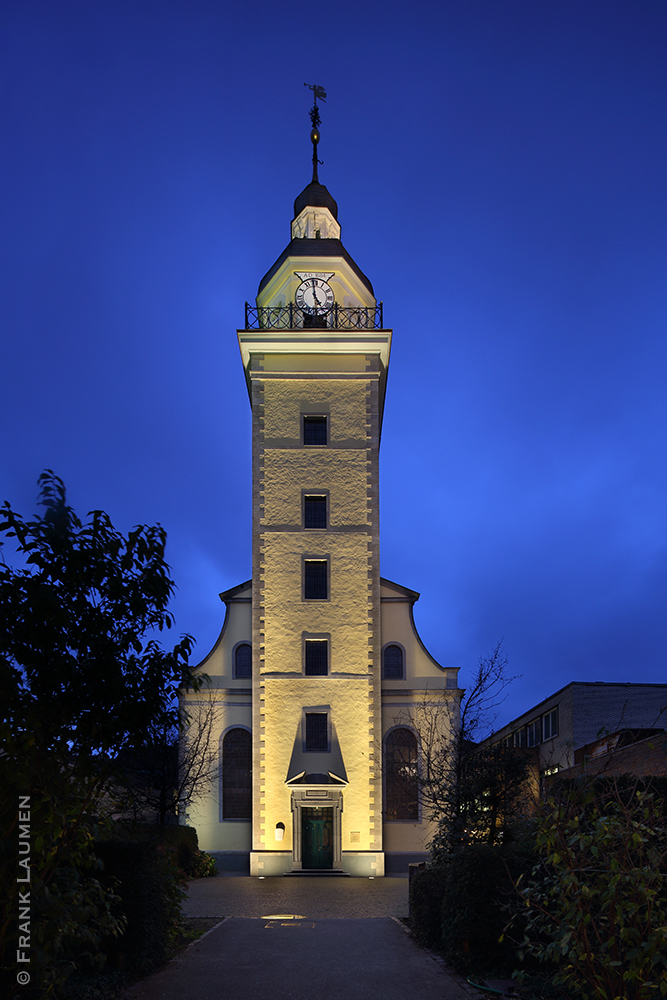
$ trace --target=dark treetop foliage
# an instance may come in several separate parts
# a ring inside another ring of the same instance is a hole
[[[166,534],[161,526],[136,526],[125,539],[102,511],[92,511],[84,524],[66,503],[64,483],[49,470],[39,478],[43,516],[28,521],[5,504],[0,513],[0,532],[15,538],[26,565],[21,570],[0,563],[0,680],[8,725],[13,732],[29,727],[42,750],[67,749],[73,755],[110,754],[139,741],[150,724],[175,722],[177,716],[174,697],[179,688],[194,685],[188,662],[192,639],[184,636],[171,652],[164,651],[150,634],[172,626],[172,616],[166,607],[174,589],[164,557]]]

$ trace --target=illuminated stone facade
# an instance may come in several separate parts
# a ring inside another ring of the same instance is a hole
[[[424,857],[431,825],[404,789],[416,789],[416,762],[409,747],[420,739],[414,710],[425,701],[440,706],[442,719],[457,719],[459,697],[456,669],[442,669],[425,650],[415,630],[411,611],[418,594],[379,578],[379,444],[392,331],[377,327],[377,305],[371,284],[342,247],[336,205],[326,188],[314,181],[296,200],[291,242],[261,283],[257,299],[257,328],[237,332],[253,413],[253,580],[221,595],[228,609],[218,644],[198,668],[209,675],[221,765],[217,786],[189,808],[189,821],[197,827],[201,847],[216,854],[220,866],[268,876],[317,868],[377,877]],[[252,796],[244,805],[244,737],[240,730],[252,734]],[[382,771],[383,746],[401,759]],[[205,700],[202,692],[186,699],[193,704]],[[387,810],[386,798],[403,798]],[[321,305],[327,293],[335,304]]]

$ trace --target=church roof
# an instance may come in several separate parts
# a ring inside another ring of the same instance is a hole
[[[296,219],[305,207],[324,207],[328,209],[336,220],[338,207],[336,201],[325,186],[314,180],[298,195],[294,203],[294,218]]]
[[[341,257],[351,268],[360,280],[374,297],[373,287],[369,279],[360,269],[345,249],[340,239],[294,238],[288,245],[270,269],[259,282],[258,294],[262,290],[288,257]]]
[[[250,594],[252,587],[252,579],[220,593],[219,596],[224,603],[239,598],[239,595],[246,591]]]

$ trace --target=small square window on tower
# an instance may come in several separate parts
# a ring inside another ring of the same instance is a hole
[[[304,671],[306,676],[326,676],[328,673],[328,651],[329,643],[327,638],[318,639],[304,639]]]
[[[317,529],[327,529],[327,495],[304,495],[304,528]]]
[[[328,442],[327,439],[327,416],[317,416],[303,415],[303,442],[304,446],[326,446]]]
[[[328,713],[316,712],[305,712],[305,734],[304,749],[307,751],[315,751],[326,752],[329,750],[328,727]]]
[[[303,567],[303,595],[305,600],[328,600],[328,560],[324,559],[318,559],[316,560],[304,560]]]

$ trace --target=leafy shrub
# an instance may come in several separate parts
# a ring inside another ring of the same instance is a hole
[[[515,967],[518,942],[504,932],[512,910],[516,910],[516,881],[534,866],[536,858],[530,847],[514,845],[501,846],[471,845],[451,857],[448,864],[441,909],[442,952],[455,968],[463,972],[484,972],[511,973]]]
[[[172,864],[187,878],[196,878],[217,875],[216,859],[198,849],[198,836],[195,828],[179,825],[170,825],[162,827],[149,824],[139,824],[133,823],[120,828],[124,830],[126,839],[137,839],[157,842],[161,845]]]
[[[410,912],[412,933],[421,945],[432,948],[439,948],[441,944],[441,911],[447,873],[445,864],[433,863],[417,871],[410,880]]]
[[[63,985],[59,986],[54,992],[52,1000],[118,1000],[130,981],[128,974],[112,970],[99,972],[89,973],[79,971],[72,974]]]
[[[178,868],[189,878],[196,878],[217,875],[217,868],[215,860],[211,855],[199,850],[196,828],[184,826],[167,826],[160,831],[160,840],[165,846],[169,855]]]
[[[149,835],[157,836],[160,841],[170,851],[195,853],[198,849],[198,838],[196,829],[192,827],[180,825],[170,825],[159,828],[149,827],[145,828]]]
[[[198,851],[192,860],[190,868],[187,873],[190,878],[194,878],[211,877],[217,875],[217,866],[215,858],[203,851]]]
[[[410,904],[413,932],[420,944],[440,950],[452,965],[461,972],[496,972],[511,973],[516,963],[518,941],[503,933],[511,911],[517,909],[516,881],[533,867],[536,857],[529,845],[498,846],[470,845],[423,869],[412,878]]]
[[[567,987],[571,995],[609,1000],[631,997],[635,1000],[667,995],[667,826],[664,800],[651,789],[650,783],[626,778],[575,783],[559,787],[541,809],[537,841],[542,860],[522,890],[528,919],[525,934],[525,951],[557,967],[554,982]]]
[[[0,995],[8,998],[20,993],[24,1000],[47,995],[77,968],[102,968],[108,939],[123,932],[124,924],[112,886],[103,882],[99,861],[94,852],[94,835],[99,829],[85,813],[89,784],[82,778],[72,790],[67,774],[49,758],[43,760],[40,773],[29,776],[31,748],[26,737],[26,763],[14,769],[6,766],[6,759],[0,766],[0,784],[8,796],[0,808],[7,836],[0,849],[0,904],[2,955],[0,978]],[[18,808],[22,779],[30,790],[31,867],[29,884],[17,883],[17,838],[24,813]],[[29,986],[17,986],[16,948],[20,936],[29,932],[30,942]],[[26,926],[19,917],[19,890],[30,909],[30,924]],[[19,740],[13,739],[12,752],[18,745]]]
[[[120,899],[120,908],[127,921],[125,933],[111,943],[108,956],[114,966],[141,974],[150,972],[168,960],[180,923],[180,908],[184,892],[178,871],[170,860],[165,849],[154,841],[105,841],[97,843],[96,850],[104,864],[103,880],[114,887]]]

